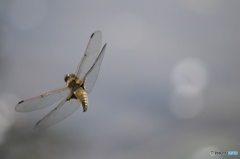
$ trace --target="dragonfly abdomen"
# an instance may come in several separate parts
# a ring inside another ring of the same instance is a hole
[[[81,87],[75,91],[74,94],[81,104],[83,108],[83,112],[86,112],[88,107],[88,99],[86,91]]]

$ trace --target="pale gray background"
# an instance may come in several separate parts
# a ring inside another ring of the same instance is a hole
[[[62,159],[68,158],[75,159],[81,158],[86,159],[161,159],[209,159],[237,158],[240,156],[210,156],[210,150],[221,151],[236,150],[240,153],[240,122],[240,61],[240,0],[234,0],[142,0],[123,0],[119,1],[101,0],[0,0],[0,7],[0,159],[28,158]],[[51,110],[54,106],[31,113],[18,113],[14,111],[15,105],[21,100],[35,96],[65,85],[63,77],[67,73],[74,73],[77,66],[83,54],[90,36],[96,30],[101,30],[103,35],[103,43],[108,43],[106,52],[97,82],[93,90],[89,95],[90,106],[86,114],[79,109],[65,120],[41,132],[32,132],[35,123]]]

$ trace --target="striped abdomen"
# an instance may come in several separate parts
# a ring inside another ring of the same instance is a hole
[[[74,94],[81,104],[83,108],[83,112],[86,112],[88,107],[88,99],[86,91],[81,87],[75,91]]]

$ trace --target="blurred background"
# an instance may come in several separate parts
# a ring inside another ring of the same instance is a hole
[[[240,157],[221,155],[210,156],[210,151],[240,151],[240,114],[240,51],[240,23],[239,19],[240,11],[240,2],[236,0],[229,1],[219,0],[123,0],[119,1],[111,0],[7,0],[0,0],[0,159],[14,159],[18,158],[31,159],[63,159],[67,158],[76,159],[104,159],[108,158],[121,159],[129,158],[134,159],[172,159],[176,158],[185,159],[223,159],[228,158],[235,159]],[[95,87],[89,95],[90,108],[84,114],[80,108],[66,119],[59,123],[42,131],[36,132],[32,130],[36,122],[53,109],[55,105],[45,109],[28,113],[19,113],[14,110],[15,105],[21,100],[35,96],[65,85],[64,80],[65,73],[74,73],[83,54],[90,36],[96,30],[101,30],[103,35],[103,43],[108,42],[107,49]]]

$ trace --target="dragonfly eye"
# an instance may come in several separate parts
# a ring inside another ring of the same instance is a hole
[[[67,74],[67,76],[66,74],[64,78],[65,82],[67,82],[70,77],[74,77],[76,75],[72,74]]]

